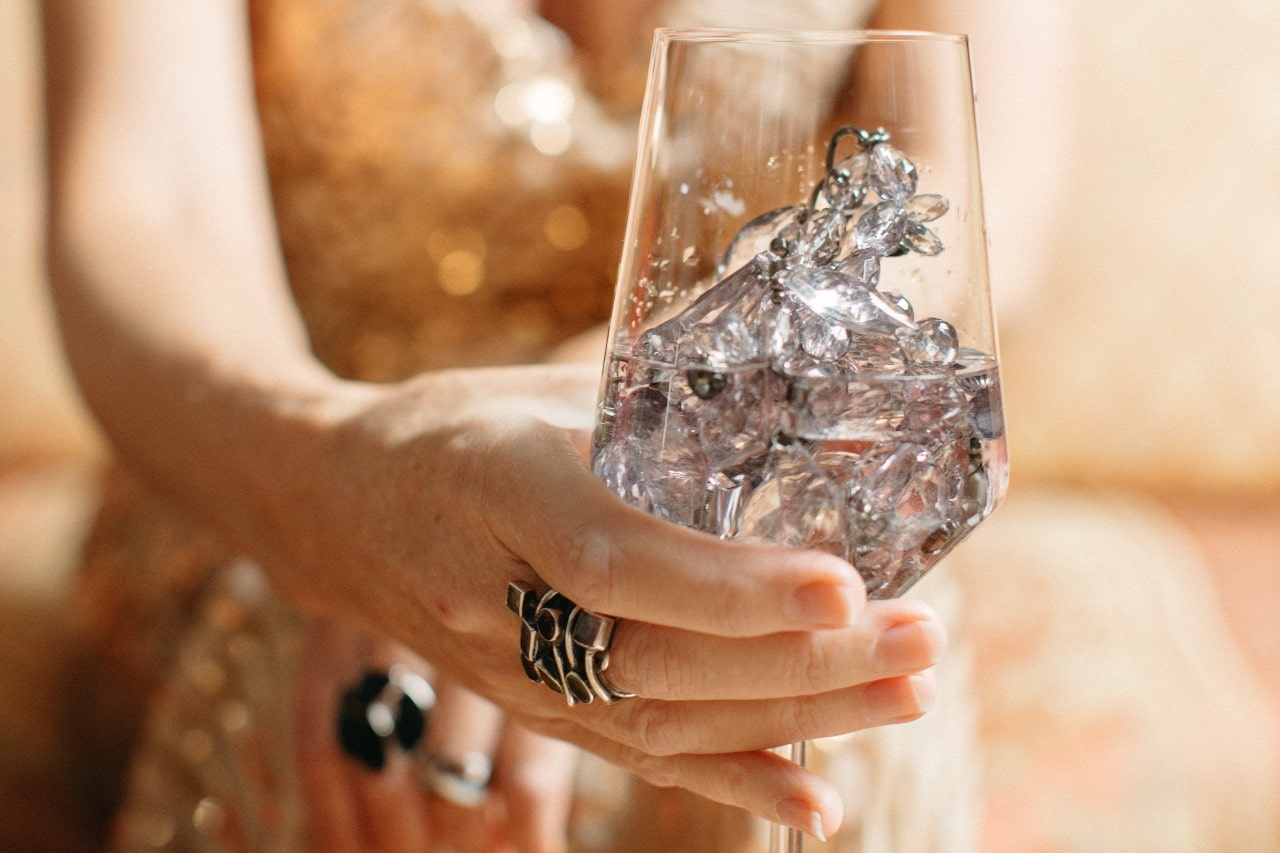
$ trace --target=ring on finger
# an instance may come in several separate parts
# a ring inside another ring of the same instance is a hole
[[[407,753],[415,748],[425,733],[428,715],[435,704],[435,694],[427,680],[398,663],[386,671],[368,671],[353,685],[345,690],[339,700],[337,731],[339,743],[347,755],[373,771],[379,771],[385,766],[389,750],[397,748]]]
[[[519,581],[510,581],[507,592],[507,607],[521,618],[521,662],[527,676],[536,683],[541,683],[564,696],[568,705],[589,704],[595,699],[610,703],[636,695],[616,689],[606,678],[610,649],[616,624],[613,618],[583,608],[552,588],[540,596],[532,585]]]
[[[492,769],[492,762],[488,756],[478,751],[469,751],[456,758],[437,753],[428,753],[423,760],[419,773],[419,780],[424,788],[445,801],[462,808],[475,808],[482,804],[487,796]]]

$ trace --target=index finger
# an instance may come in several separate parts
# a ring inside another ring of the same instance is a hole
[[[610,615],[722,636],[756,636],[784,631],[839,627],[853,623],[865,603],[865,587],[859,575],[847,562],[827,553],[754,543],[726,541],[666,522],[625,504],[582,464],[565,432],[542,426],[520,449],[507,449],[524,457],[510,460],[510,469],[526,475],[508,478],[499,488],[488,489],[487,522],[502,544],[532,567],[545,582],[585,608]]]

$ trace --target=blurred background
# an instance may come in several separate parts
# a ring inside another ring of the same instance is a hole
[[[1217,4],[985,2],[945,12],[952,30],[973,33],[992,254],[1014,470],[1009,503],[943,566],[969,594],[956,642],[971,645],[978,673],[988,806],[985,847],[992,850],[1280,850],[1280,792],[1274,779],[1280,730],[1280,303],[1280,7],[1272,0],[1221,0]],[[103,445],[80,407],[62,361],[44,282],[42,130],[38,3],[6,0],[0,8],[0,624],[0,848],[73,850],[89,845],[89,829],[77,805],[76,770],[58,732],[68,631],[62,607],[93,512]]]

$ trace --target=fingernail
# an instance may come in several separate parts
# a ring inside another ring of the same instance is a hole
[[[924,713],[930,710],[935,706],[937,697],[937,686],[933,671],[927,670],[923,672],[911,675],[909,679],[920,713]]]
[[[865,694],[867,715],[871,722],[881,724],[914,719],[932,709],[936,702],[936,684],[932,671],[927,670],[901,678],[896,678],[874,683]]]
[[[777,802],[776,811],[780,822],[812,835],[825,843],[827,839],[823,827],[820,813],[804,800],[792,798],[788,798]]]
[[[884,631],[877,640],[872,653],[873,663],[880,672],[889,673],[927,667],[935,664],[945,644],[945,632],[941,625],[930,619],[921,619],[896,624]]]
[[[786,617],[796,625],[809,628],[837,628],[850,625],[858,613],[859,593],[846,585],[827,582],[817,582],[804,585],[795,589],[786,605]]]

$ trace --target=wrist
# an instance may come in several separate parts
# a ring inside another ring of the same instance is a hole
[[[293,587],[295,580],[320,574],[331,557],[324,544],[330,532],[324,526],[332,519],[338,459],[346,442],[346,427],[386,393],[385,387],[342,379],[317,363],[296,365],[265,380],[254,376],[227,385],[233,400],[227,408],[234,413],[224,441],[230,470],[225,473],[234,495],[220,517],[221,525],[236,546],[259,561],[280,585]]]

